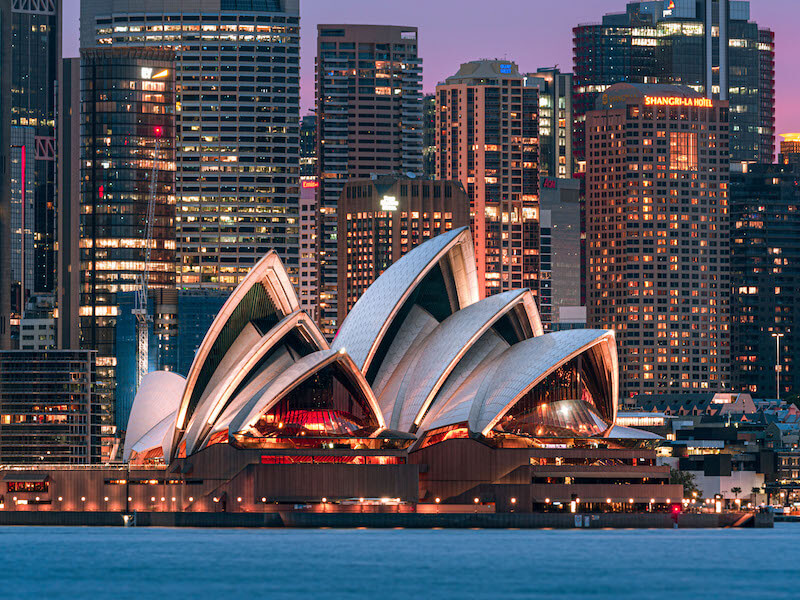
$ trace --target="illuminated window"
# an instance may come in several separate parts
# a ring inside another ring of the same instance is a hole
[[[670,170],[695,171],[698,169],[698,159],[697,134],[688,132],[670,132]]]

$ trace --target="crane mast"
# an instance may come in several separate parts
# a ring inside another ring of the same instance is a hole
[[[149,314],[148,303],[148,290],[153,232],[153,225],[156,199],[158,167],[158,156],[160,145],[161,127],[156,127],[155,132],[156,137],[152,168],[150,178],[150,191],[145,224],[145,258],[142,272],[137,278],[137,290],[133,312],[136,317],[136,331],[137,337],[136,360],[137,364],[136,383],[137,391],[149,368],[149,327],[153,320],[153,316]]]

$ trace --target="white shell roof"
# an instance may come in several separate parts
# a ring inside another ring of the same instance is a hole
[[[264,388],[253,396],[230,423],[229,430],[231,434],[244,430],[253,423],[279,401],[285,395],[312,375],[335,362],[341,363],[349,372],[364,394],[378,421],[380,430],[385,428],[385,422],[373,394],[362,373],[358,370],[350,357],[344,351],[324,350],[303,357],[279,375]]]
[[[219,417],[213,423],[213,427],[205,437],[201,439],[195,448],[200,449],[206,445],[212,435],[229,428],[230,424],[257,394],[264,389],[283,372],[290,368],[296,361],[289,351],[284,347],[279,349],[270,357],[269,364],[265,365],[239,393]]]
[[[231,294],[217,315],[197,352],[187,377],[186,385],[176,421],[176,431],[187,426],[193,415],[188,414],[190,403],[198,377],[214,345],[232,314],[254,286],[263,285],[273,303],[284,317],[300,309],[299,301],[293,286],[276,252],[271,251],[260,260]],[[177,436],[173,442],[173,451],[179,443]]]
[[[371,285],[353,307],[344,321],[332,345],[337,350],[344,348],[362,372],[367,372],[373,356],[395,317],[414,289],[443,256],[449,256],[461,309],[479,300],[479,293],[475,265],[474,252],[468,227],[463,227],[438,236],[415,248],[392,265]]]
[[[129,418],[123,455],[123,460],[128,460],[132,451],[139,446],[144,438],[148,438],[144,443],[151,444],[154,434],[158,437],[154,429],[166,423],[169,431],[174,425],[175,418],[182,397],[186,381],[183,377],[172,372],[156,371],[147,374],[142,380],[134,400]],[[167,431],[161,432],[156,444],[146,446],[149,448],[160,445]]]
[[[523,303],[530,294],[529,290],[515,290],[493,296],[460,310],[443,321],[426,339],[423,346],[417,351],[417,360],[407,372],[397,394],[390,424],[391,429],[410,431],[421,419],[434,399],[441,386],[464,355],[494,323],[516,306]],[[382,397],[381,403],[385,408],[387,404]]]
[[[123,457],[123,460],[129,460],[133,452],[141,454],[155,448],[160,448],[164,457],[169,449],[169,443],[177,412],[178,411],[174,411],[155,426],[128,449],[126,445],[126,452]]]
[[[553,333],[524,341],[513,346],[497,359],[497,367],[493,374],[486,393],[472,409],[469,416],[470,429],[486,435],[491,429],[519,399],[539,382],[556,369],[596,345],[604,344],[615,346],[614,331],[579,329]],[[618,377],[617,364],[607,364],[612,382],[616,382]],[[615,406],[618,386],[614,383],[612,396]]]
[[[146,375],[133,404],[123,457],[162,445],[166,461],[171,459],[181,441],[186,441],[186,455],[200,450],[212,434],[228,428],[232,434],[245,429],[284,396],[315,373],[335,363],[348,374],[374,412],[381,429],[423,432],[458,423],[468,423],[471,431],[486,434],[524,394],[556,368],[596,346],[602,359],[612,406],[604,407],[615,416],[619,384],[616,345],[613,331],[573,330],[544,335],[534,299],[529,290],[514,290],[479,301],[474,254],[468,227],[438,236],[414,249],[389,268],[363,295],[343,324],[331,350],[312,321],[300,311],[297,297],[278,256],[272,251],[259,262],[226,302],[203,341],[186,380],[171,372],[157,372]],[[393,340],[384,339],[398,312],[427,274],[443,259],[447,261],[445,272],[454,274],[447,287],[456,289],[459,309],[440,323],[420,305],[411,308]],[[262,285],[282,320],[263,336],[246,315],[226,336],[219,361],[203,370],[204,390],[192,390],[211,350],[244,297],[257,285]],[[282,341],[294,330],[320,351],[301,357]],[[387,351],[371,389],[364,376],[381,343]],[[490,330],[506,315],[513,316],[514,340],[530,337],[509,347],[504,328]],[[619,436],[632,435],[630,430],[615,428]],[[195,409],[188,414],[190,398]]]
[[[300,311],[296,311],[281,321],[255,343],[246,347],[246,352],[242,357],[237,356],[238,362],[226,368],[220,381],[211,389],[211,385],[207,386],[209,393],[204,395],[195,408],[192,418],[188,424],[183,438],[186,442],[186,454],[190,454],[198,449],[197,444],[206,436],[240,384],[249,376],[263,358],[279,344],[295,329],[299,330],[310,344],[317,351],[329,348],[327,342],[307,315]],[[234,355],[233,347],[227,355]]]
[[[428,431],[451,425],[468,422],[471,430],[485,435],[519,399],[537,383],[559,367],[580,354],[599,344],[610,346],[611,353],[616,355],[613,331],[576,329],[553,333],[530,339],[514,345],[493,360],[482,363],[465,381],[456,392],[443,399],[437,411],[427,416],[420,429]],[[612,397],[616,405],[618,373],[616,362],[609,360],[607,364],[612,383]]]

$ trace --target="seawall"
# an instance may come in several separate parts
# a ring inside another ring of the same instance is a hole
[[[127,517],[130,524],[141,527],[284,528],[493,528],[546,529],[603,528],[626,529],[670,529],[676,527],[672,515],[661,513],[611,513],[589,514],[519,513],[323,513],[297,512],[231,513],[170,512],[138,512]],[[117,512],[106,512],[0,511],[0,526],[125,526],[124,514]],[[743,527],[771,528],[775,525],[772,513],[745,513],[693,514],[678,514],[677,524],[680,529]]]

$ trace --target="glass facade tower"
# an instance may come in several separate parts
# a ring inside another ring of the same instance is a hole
[[[174,290],[176,281],[175,230],[175,101],[174,52],[165,50],[138,48],[81,50],[81,148],[80,335],[82,348],[97,350],[97,395],[110,429],[116,405],[118,355],[117,340],[117,322],[130,316],[131,301],[125,316],[123,296],[131,296],[140,288],[136,278],[145,270],[148,208],[152,192],[156,193],[150,245],[149,290]]]
[[[17,347],[19,340],[19,328],[28,302],[36,295],[54,295],[56,291],[57,258],[56,133],[57,72],[61,59],[61,0],[30,1],[10,0],[10,106],[11,203],[11,277],[1,285],[10,285],[12,346]]]
[[[596,99],[613,83],[673,84],[688,86],[708,97],[730,101],[731,160],[773,163],[775,148],[775,89],[774,34],[750,20],[749,2],[730,0],[666,0],[629,3],[625,13],[604,15],[601,24],[583,25],[574,28],[575,107],[577,122],[575,137],[576,158],[583,160],[585,143],[583,124],[584,114],[594,108]]]
[[[735,391],[746,391],[759,398],[776,398],[776,386],[780,380],[780,398],[800,392],[800,336],[796,325],[800,322],[800,217],[800,167],[792,165],[746,165],[744,172],[732,172],[731,177],[731,332],[732,382]],[[776,376],[775,366],[780,366],[779,380]]]
[[[272,249],[277,250],[295,282],[299,263],[299,0],[151,0],[140,6],[125,0],[82,0],[81,5],[81,46],[139,47],[172,48],[176,54],[177,133],[176,165],[178,285],[183,289],[233,289],[259,259]]]

